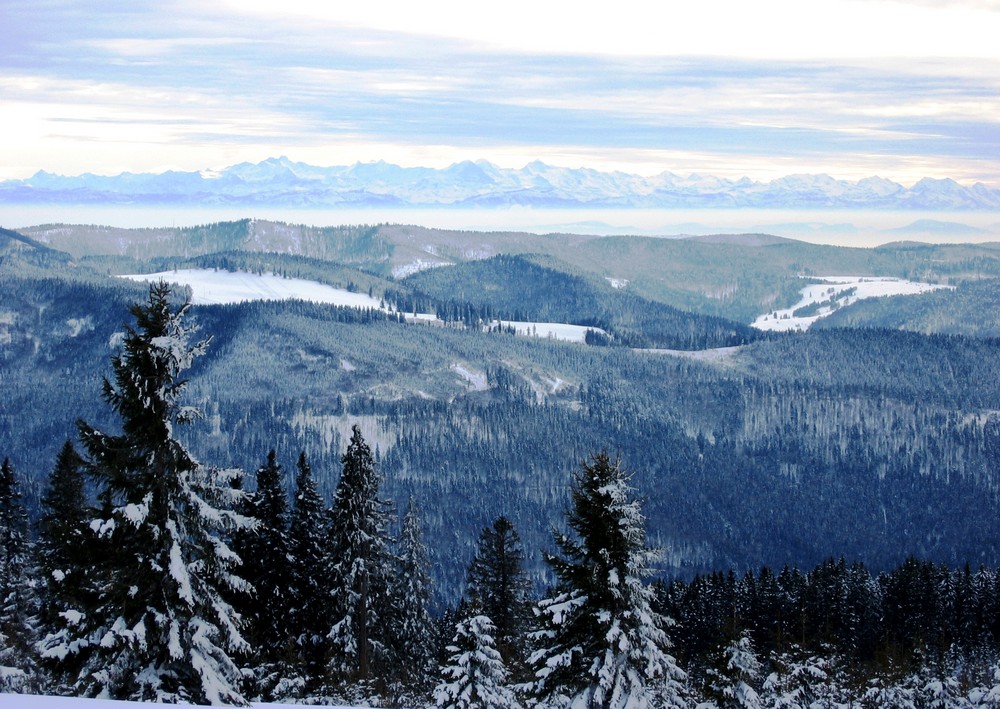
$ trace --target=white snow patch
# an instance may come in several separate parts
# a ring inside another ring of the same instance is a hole
[[[137,527],[145,521],[148,515],[149,509],[149,505],[152,499],[152,493],[147,493],[140,504],[130,503],[121,508],[121,514],[130,522]]]
[[[150,274],[136,274],[120,276],[131,280],[151,282],[161,280],[190,287],[192,291],[192,303],[197,305],[226,304],[263,300],[278,300],[299,299],[312,302],[358,308],[380,308],[380,302],[366,294],[352,292],[305,279],[285,278],[272,273],[256,274],[241,272],[219,271],[212,269],[182,269]]]
[[[609,277],[604,277],[608,281],[612,288],[618,289],[622,289],[626,288],[629,284],[629,279],[625,279]]]
[[[444,322],[437,318],[436,314],[430,313],[411,313],[407,314],[404,314],[404,318],[408,323],[431,324],[440,323]]]
[[[866,298],[899,295],[915,295],[953,286],[916,282],[889,277],[849,276],[828,276],[813,279],[823,282],[809,285],[801,289],[802,299],[790,308],[768,312],[758,317],[751,325],[758,329],[768,331],[780,331],[805,330],[822,317],[828,316],[837,309]],[[832,300],[835,305],[824,305],[808,315],[794,316],[794,310]]]
[[[459,363],[452,364],[450,369],[455,372],[470,384],[474,391],[484,391],[488,389],[487,377],[485,373],[477,372],[471,370],[465,366]]]
[[[358,425],[365,440],[373,448],[377,447],[384,452],[390,450],[396,443],[397,437],[395,433],[387,428],[384,421],[373,415],[365,415],[359,416],[346,414],[335,416],[304,411],[295,414],[290,422],[298,430],[306,430],[315,432],[325,444],[328,450],[332,450],[343,445],[351,437],[353,425]]]
[[[518,335],[534,336],[577,343],[584,343],[587,330],[591,330],[606,335],[605,331],[599,328],[561,323],[508,321],[492,321],[491,327],[513,328]]]
[[[397,265],[392,270],[392,274],[394,278],[402,278],[428,269],[454,265],[449,261],[435,261],[420,259],[416,259],[409,263]],[[425,250],[431,253],[429,247]]]
[[[81,623],[84,617],[84,614],[74,609],[69,609],[58,613],[71,625],[77,625]]]
[[[639,348],[634,349],[638,352],[645,352],[657,354],[662,354],[691,359],[699,361],[715,363],[723,362],[731,358],[742,349],[743,346],[730,346],[728,347],[712,348],[701,350],[682,350],[651,348],[647,349]]]
[[[345,358],[341,358],[340,365],[343,370],[348,372],[352,372],[356,370],[356,366],[349,361]]]
[[[83,318],[72,318],[67,320],[67,324],[70,329],[69,336],[72,338],[78,337],[81,333],[93,331],[94,327],[92,319],[89,315]]]
[[[545,382],[550,385],[549,394],[556,394],[567,382],[559,377],[553,378],[545,378]]]

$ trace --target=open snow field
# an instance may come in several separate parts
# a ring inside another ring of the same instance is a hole
[[[831,276],[814,278],[822,282],[811,284],[801,289],[802,299],[790,308],[768,312],[758,317],[751,325],[757,329],[771,331],[807,330],[815,321],[832,313],[836,309],[866,298],[899,295],[914,295],[952,286],[915,282],[897,278],[864,276]],[[795,315],[795,311],[808,308],[807,314]]]
[[[608,334],[599,328],[559,323],[543,322],[497,321],[490,324],[494,327],[498,325],[504,328],[513,327],[517,335],[533,336],[584,344],[587,330],[592,330],[604,334]]]
[[[140,282],[164,281],[190,287],[192,294],[192,303],[196,305],[230,304],[258,300],[280,300],[295,299],[347,307],[385,309],[379,301],[365,294],[347,291],[309,280],[282,277],[271,273],[259,274],[208,269],[181,269],[173,271],[145,274],[128,274],[121,277]],[[588,327],[558,323],[504,321],[492,323],[515,328],[517,334],[583,343]],[[429,322],[437,321],[433,314],[418,314],[414,317],[407,316],[408,321]]]
[[[228,304],[258,300],[278,300],[299,299],[312,302],[356,308],[380,308],[379,301],[365,294],[347,291],[309,280],[283,277],[269,273],[263,274],[224,271],[211,269],[185,269],[158,273],[126,275],[121,277],[137,281],[151,282],[161,280],[191,287],[192,303],[196,305]]]

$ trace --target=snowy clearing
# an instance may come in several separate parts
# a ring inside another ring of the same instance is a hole
[[[180,269],[156,273],[124,275],[120,277],[140,282],[164,281],[190,287],[193,305],[230,304],[260,300],[279,300],[298,299],[316,303],[363,309],[370,308],[391,311],[374,298],[362,293],[356,293],[308,280],[282,277],[271,273],[259,274],[209,269]],[[592,330],[608,334],[597,328],[558,323],[506,321],[494,321],[491,326],[513,327],[519,335],[534,336],[584,344],[586,332]],[[441,323],[433,313],[404,314],[407,321],[428,324]]]
[[[751,325],[758,329],[768,331],[780,331],[805,330],[822,317],[828,316],[837,309],[866,298],[900,295],[914,295],[944,288],[952,289],[952,286],[915,282],[897,278],[856,276],[829,276],[812,279],[823,282],[811,284],[800,290],[802,297],[798,303],[787,309],[772,311],[759,316]]]
[[[504,321],[493,321],[490,327],[514,328],[517,335],[533,336],[577,343],[584,343],[587,330],[607,335],[605,331],[599,328],[559,323],[539,322]]]
[[[196,305],[228,304],[261,300],[278,300],[299,299],[312,302],[356,308],[380,308],[380,302],[366,294],[352,292],[305,279],[285,278],[272,273],[258,274],[207,269],[183,269],[149,274],[135,274],[120,276],[131,280],[151,282],[161,280],[191,287],[192,293],[192,303]]]
[[[394,278],[402,278],[429,269],[455,265],[451,262],[445,261],[434,261],[417,259],[409,263],[395,266],[392,270],[392,274]]]
[[[460,363],[456,363],[451,365],[450,369],[458,374],[461,378],[465,380],[474,391],[484,391],[489,388],[486,373],[475,371]]]

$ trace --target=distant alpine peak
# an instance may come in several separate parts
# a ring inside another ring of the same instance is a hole
[[[444,168],[404,167],[381,160],[344,166],[319,167],[281,156],[219,168],[187,172],[64,176],[41,170],[27,179],[0,181],[0,203],[102,203],[216,205],[267,204],[296,207],[425,206],[452,207],[491,206],[685,208],[806,208],[1000,210],[1000,190],[981,183],[966,186],[950,178],[922,178],[910,188],[877,175],[854,181],[837,179],[827,174],[793,174],[763,182],[746,177],[735,179],[695,173],[683,176],[667,171],[648,176],[586,168],[559,167],[535,159],[520,168],[502,168],[486,160],[456,162]]]

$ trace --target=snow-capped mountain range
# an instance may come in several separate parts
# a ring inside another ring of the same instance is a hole
[[[519,169],[502,168],[485,161],[455,163],[447,168],[403,167],[381,161],[347,166],[319,167],[281,157],[254,163],[242,163],[217,171],[64,176],[41,171],[27,179],[0,181],[0,203],[141,204],[191,206],[228,205],[269,205],[293,207],[504,207],[508,206],[616,208],[825,208],[945,210],[1000,210],[1000,190],[981,183],[965,186],[951,179],[925,178],[909,187],[875,176],[857,181],[838,180],[827,175],[792,175],[766,182],[743,178],[736,180],[693,174],[686,177],[667,172],[650,177],[584,168],[570,169],[535,161]]]

